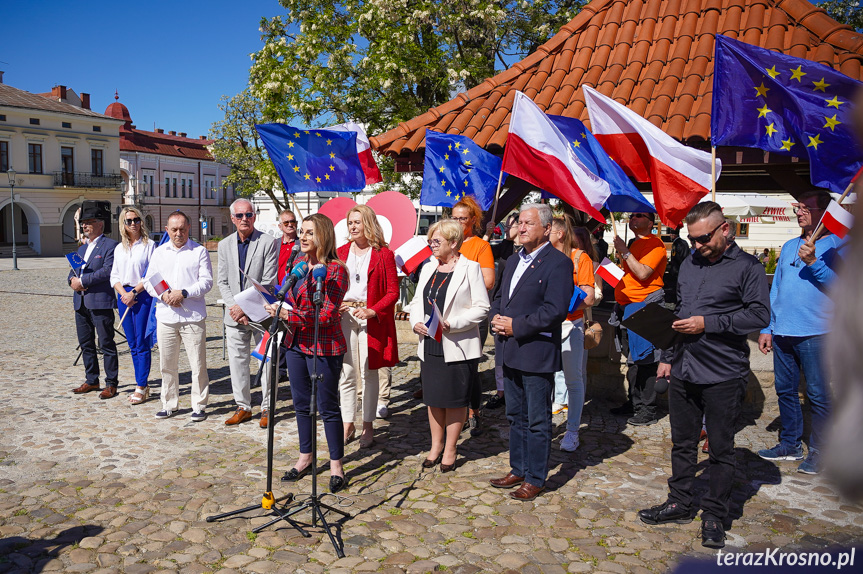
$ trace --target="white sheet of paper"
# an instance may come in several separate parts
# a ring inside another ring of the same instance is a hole
[[[269,313],[265,310],[266,301],[260,291],[253,286],[244,290],[234,297],[235,303],[240,306],[244,313],[248,316],[251,321],[260,322],[265,320],[270,317]],[[291,306],[286,304],[282,307],[290,310]]]

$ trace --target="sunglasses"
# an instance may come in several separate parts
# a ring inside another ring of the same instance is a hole
[[[717,230],[721,228],[726,222],[722,222],[709,233],[694,237],[692,235],[688,235],[689,240],[692,245],[698,243],[704,245],[710,241]]]
[[[246,212],[244,213],[239,213],[233,214],[233,217],[237,219],[241,220],[245,218],[250,219],[254,217],[256,213],[252,212]]]
[[[443,242],[439,239],[433,239],[428,241],[429,246],[436,247],[440,246]]]
[[[633,213],[631,216],[631,218],[640,218],[638,217],[645,218],[649,218],[649,215],[642,213]]]
[[[285,221],[281,221],[282,225],[287,226],[296,226],[296,220],[289,220]]]
[[[141,218],[137,217],[129,219],[125,219],[125,223],[127,226],[138,225],[136,224],[141,224]]]

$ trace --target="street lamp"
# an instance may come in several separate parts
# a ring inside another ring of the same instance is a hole
[[[9,182],[11,190],[11,218],[12,250],[13,270],[19,270],[17,264],[17,254],[15,234],[15,225],[14,202],[14,191],[15,179],[17,174],[13,168],[10,168],[7,172]]]

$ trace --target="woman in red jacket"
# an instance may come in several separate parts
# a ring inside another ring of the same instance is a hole
[[[350,285],[341,306],[341,325],[348,349],[344,357],[339,386],[345,443],[354,438],[358,386],[362,383],[363,429],[359,441],[360,447],[367,448],[373,443],[373,424],[376,414],[379,386],[378,368],[394,366],[398,361],[398,354],[394,316],[394,307],[399,295],[398,280],[394,254],[388,247],[381,227],[373,210],[365,205],[357,205],[347,212],[348,243],[338,249],[338,257],[347,264]]]

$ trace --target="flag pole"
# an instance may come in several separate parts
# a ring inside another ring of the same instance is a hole
[[[711,173],[712,195],[712,201],[716,203],[716,147],[712,145],[711,148]]]
[[[821,234],[825,228],[823,224],[823,220],[824,214],[822,214],[822,217],[813,233],[810,238],[807,242],[810,246],[814,244],[817,239]],[[841,206],[842,202],[849,194],[853,188],[855,182],[851,181],[843,193],[840,197],[837,203]]]
[[[616,220],[612,211],[609,211],[612,223],[614,235],[619,237],[616,224]]]
[[[289,194],[294,205],[294,207],[299,215],[301,219],[305,219],[297,203],[295,198],[295,194]]]
[[[422,212],[421,208],[421,204],[418,204],[417,211],[417,219],[415,231],[414,236],[417,236],[420,224],[421,212]]]
[[[492,223],[496,223],[496,215],[499,199],[500,191],[502,183],[503,169],[500,172],[495,195],[495,198],[492,215],[492,220],[491,218]]]
[[[118,327],[122,326],[124,320],[126,316],[129,312],[131,308],[130,306],[126,306],[126,310],[120,320]]]

